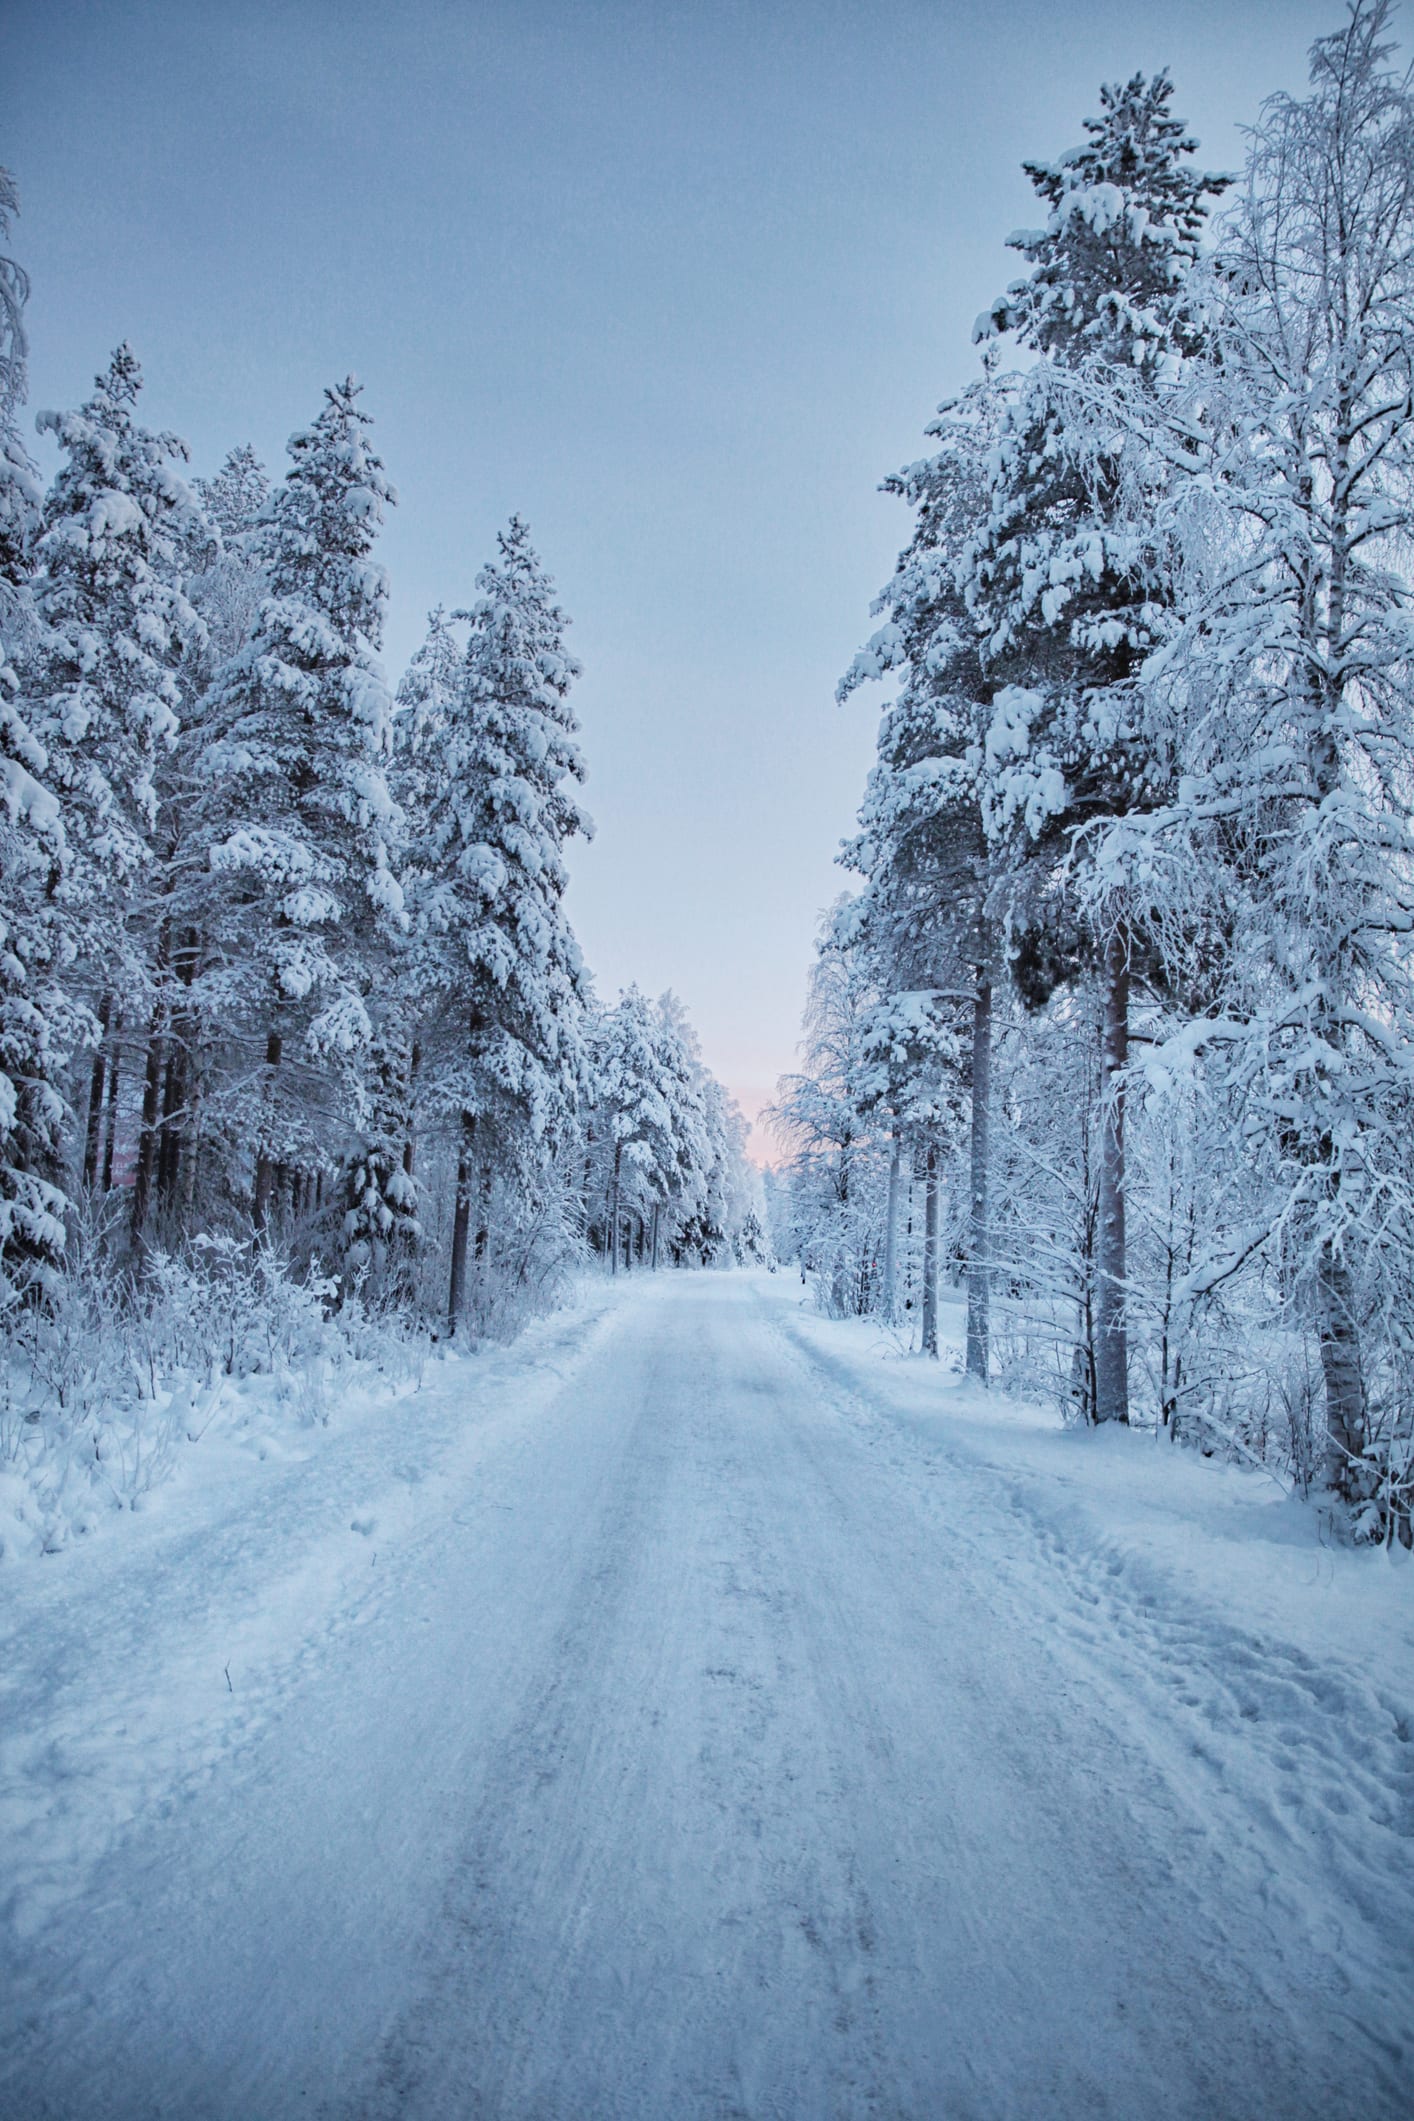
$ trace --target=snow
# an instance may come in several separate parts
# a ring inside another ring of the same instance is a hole
[[[0,1807],[7,1858],[0,1968],[0,2110],[43,2116],[527,2115],[1283,2116],[1409,2111],[1414,1570],[1323,1545],[1317,1519],[1262,1480],[1129,1437],[1080,1436],[910,1358],[877,1329],[822,1321],[790,1276],[699,1274],[597,1281],[512,1349],[430,1363],[419,1390],[359,1389],[323,1430],[227,1409],[141,1516],[4,1575]]]
[[[104,490],[95,495],[88,508],[88,523],[90,534],[95,541],[134,536],[144,529],[144,519],[141,509],[131,495],[122,491]]]

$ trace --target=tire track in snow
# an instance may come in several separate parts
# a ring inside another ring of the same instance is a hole
[[[1414,1714],[1391,1693],[1211,1610],[1083,1524],[1057,1522],[1056,1484],[982,1461],[935,1425],[924,1437],[888,1418],[886,1372],[871,1399],[855,1369],[791,1330],[788,1315],[772,1309],[771,1322],[782,1345],[825,1388],[838,1412],[919,1491],[948,1536],[993,1570],[999,1599],[1010,1602],[1018,1625],[1038,1624],[1036,1558],[1050,1587],[1043,1624],[1122,1714],[1129,1703],[1164,1721],[1177,1743],[1155,1756],[1161,1774],[1181,1755],[1191,1764],[1194,1787],[1188,1793],[1200,1833],[1327,1956],[1350,2025],[1376,2055],[1396,2112],[1414,2108]],[[949,1477],[940,1494],[935,1472],[941,1465]]]
[[[1250,1812],[1243,1789],[1184,1751],[1175,1734],[1194,1725],[1150,1645],[1078,1595],[1067,1568],[1103,1599],[1135,1603],[1075,1534],[1071,1562],[1043,1553],[1033,1523],[990,1468],[934,1451],[776,1331],[749,1278],[684,1275],[641,1290],[555,1392],[521,1394],[483,1457],[378,1562],[379,1587],[291,1678],[286,1706],[202,1793],[143,1823],[25,1972],[36,2009],[6,2087],[19,2111],[60,2121],[282,2121],[322,2109],[330,2121],[722,2121],[1080,2121],[1308,2121],[1405,2115],[1408,2089],[1374,2040],[1393,2023],[1386,1993],[1332,2000],[1341,1940],[1311,1941],[1340,1895],[1313,1870],[1309,1908],[1291,1908],[1293,1857]]]
[[[880,2080],[885,2062],[856,2027],[853,1969],[872,1918],[858,1880],[822,1879],[791,1716],[800,1659],[791,1610],[732,1404],[743,1380],[723,1377],[716,1335],[698,1330],[688,1363],[698,1378],[687,1423],[673,1397],[685,1370],[681,1305],[662,1320],[658,1345],[625,1365],[612,1389],[643,1394],[620,1496],[596,1532],[550,1660],[504,1748],[428,1946],[425,1997],[385,2045],[376,2093],[357,2103],[359,2114],[745,2114],[779,2110],[760,2103],[769,2043],[749,2007],[754,1999],[824,1987],[824,2013]],[[649,2053],[636,2045],[631,2028],[644,2011],[657,2014]],[[850,2095],[827,2111],[862,2115],[875,2109]]]
[[[572,2117],[954,2117],[1133,2115],[1140,2083],[1147,2117],[1330,2115],[1351,2070],[1370,2083],[1369,2058],[1341,2052],[1321,1993],[1327,1962],[1275,1944],[1267,1910],[1223,1891],[1217,1866],[1142,1754],[1069,1674],[1060,1683],[1031,1617],[994,1598],[997,1553],[988,1537],[940,1533],[876,1434],[840,1420],[840,1392],[764,1325],[741,1285],[700,1281],[665,1300],[646,1351],[622,1351],[616,1391],[642,1394],[616,1505],[587,1540],[564,1626],[473,1809],[463,1856],[424,1947],[419,2001],[389,2033],[374,2090],[327,2109],[350,2118]],[[1401,2112],[1373,2084],[1367,2111]]]

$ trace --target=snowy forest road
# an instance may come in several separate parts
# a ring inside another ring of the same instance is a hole
[[[365,1589],[292,1676],[283,1704],[205,1784],[140,1822],[98,1869],[94,1888],[0,1970],[23,2015],[0,2077],[0,2111],[18,2117],[375,2121],[674,2121],[731,2116],[939,2121],[1390,2116],[1409,2112],[1408,1951],[1303,1869],[1242,1788],[1186,1757],[1150,1672],[1177,1653],[1167,1617],[1134,1611],[1113,1634],[1085,1576],[1049,1558],[970,1465],[899,1435],[796,1333],[785,1277],[660,1276],[611,1312],[535,1418],[507,1422],[463,1488],[367,1570]],[[1247,1643],[1254,1687],[1288,1683]],[[1384,1964],[1387,1990],[1372,1995],[1350,1965]]]

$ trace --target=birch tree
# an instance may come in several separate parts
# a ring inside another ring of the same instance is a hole
[[[1180,638],[1151,663],[1150,709],[1184,768],[1177,797],[1138,838],[1176,895],[1195,864],[1206,865],[1211,897],[1235,903],[1234,947],[1212,1007],[1181,1038],[1190,1054],[1201,1049],[1241,1115],[1243,1152],[1265,1173],[1270,1209],[1208,1273],[1214,1284],[1259,1242],[1281,1254],[1286,1282],[1306,1296],[1320,1345],[1332,1487],[1372,1509],[1409,1411],[1398,1380],[1414,1326],[1405,1306],[1403,1264],[1414,1238],[1407,1151],[1414,1111],[1414,1039],[1409,944],[1414,927],[1412,628],[1407,558],[1414,529],[1414,106],[1409,73],[1393,61],[1386,0],[1357,0],[1343,29],[1313,46],[1309,95],[1271,98],[1253,132],[1247,180],[1220,247],[1213,360],[1196,379],[1169,441],[1201,504],[1191,583],[1192,615]]]

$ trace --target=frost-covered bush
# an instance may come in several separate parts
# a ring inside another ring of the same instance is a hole
[[[468,1245],[463,1314],[468,1339],[509,1342],[530,1319],[555,1307],[592,1256],[585,1235],[585,1197],[575,1182],[573,1163],[567,1155],[530,1173],[493,1174],[482,1191]],[[438,1340],[445,1334],[448,1269],[453,1239],[452,1217],[444,1211],[429,1217],[426,1246],[419,1262],[413,1312],[406,1329]],[[447,1188],[433,1189],[445,1205]],[[454,1153],[452,1142],[446,1142],[441,1153]]]
[[[94,1525],[108,1508],[132,1508],[171,1474],[184,1447],[196,1443],[253,1384],[265,1383],[268,1403],[302,1425],[328,1422],[338,1378],[359,1370],[405,1382],[419,1378],[426,1343],[414,1320],[392,1303],[374,1305],[319,1271],[300,1271],[268,1240],[200,1240],[182,1255],[150,1255],[139,1275],[115,1263],[122,1249],[111,1243],[114,1210],[101,1208],[78,1216],[70,1240],[79,1270],[66,1280],[62,1301],[15,1318],[0,1371],[0,1476],[9,1506],[47,1550]]]

